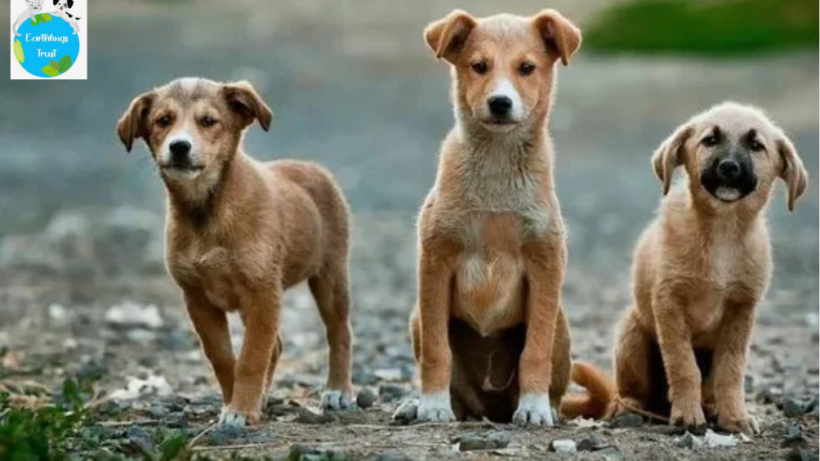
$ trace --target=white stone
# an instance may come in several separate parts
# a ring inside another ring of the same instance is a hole
[[[163,326],[163,320],[157,306],[152,304],[148,305],[142,305],[129,301],[124,301],[122,304],[116,305],[108,309],[105,317],[106,321],[110,324],[128,327],[142,327],[155,329]]]
[[[577,447],[576,443],[572,440],[554,440],[551,444],[556,453],[564,455],[574,455],[577,451]]]

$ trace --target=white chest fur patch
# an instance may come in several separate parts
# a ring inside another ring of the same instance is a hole
[[[712,258],[713,279],[720,285],[725,285],[733,281],[742,256],[740,247],[735,244],[727,243],[714,246]]]
[[[540,178],[527,170],[523,165],[525,161],[522,154],[501,145],[492,144],[483,149],[465,156],[462,171],[464,212],[514,213],[524,220],[524,228],[525,232],[544,233],[550,228],[550,212],[539,196]]]

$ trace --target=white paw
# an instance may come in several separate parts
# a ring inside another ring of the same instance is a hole
[[[348,409],[351,405],[351,399],[340,390],[327,390],[322,393],[320,406],[324,410],[328,410],[335,411]]]
[[[247,419],[245,415],[238,413],[233,412],[228,410],[227,408],[223,408],[222,412],[221,412],[218,424],[221,426],[231,426],[241,428],[246,425]]]
[[[422,394],[418,408],[417,420],[424,422],[436,422],[445,423],[455,421],[456,419],[451,407],[449,392],[445,392],[430,394]]]
[[[408,398],[401,403],[392,416],[393,420],[409,423],[418,419],[418,411],[420,403],[419,399],[415,398]]]
[[[518,407],[513,416],[513,422],[523,425],[550,426],[555,426],[556,415],[551,407],[549,396],[545,394],[527,394],[520,397]]]

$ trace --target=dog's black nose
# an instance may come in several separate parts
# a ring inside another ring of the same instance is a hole
[[[727,180],[731,180],[736,179],[740,176],[741,170],[740,164],[736,161],[732,159],[724,159],[718,164],[717,169],[718,176],[722,179]]]
[[[502,117],[508,115],[512,107],[512,101],[509,97],[505,96],[494,96],[488,99],[488,104],[491,114],[496,117]]]
[[[189,160],[189,155],[191,150],[191,146],[190,142],[183,140],[176,140],[170,143],[169,148],[172,158],[173,163],[187,163]]]

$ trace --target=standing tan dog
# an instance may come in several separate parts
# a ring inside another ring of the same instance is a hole
[[[558,12],[548,9],[530,18],[504,14],[477,20],[464,11],[457,10],[427,27],[423,36],[435,55],[451,63],[456,125],[443,142],[437,179],[422,208],[419,223],[419,296],[411,321],[411,336],[421,375],[422,393],[419,403],[409,402],[398,410],[397,415],[436,423],[481,416],[533,425],[551,425],[570,379],[570,337],[560,298],[566,257],[564,228],[553,182],[553,147],[547,131],[557,60],[566,65],[582,43],[580,31]],[[590,404],[597,394],[593,391],[590,401],[576,402],[582,406]]]
[[[225,406],[219,423],[241,426],[259,417],[261,405],[272,378],[282,345],[278,336],[280,307],[284,290],[307,279],[327,331],[330,364],[327,389],[321,397],[324,409],[347,408],[351,398],[351,331],[349,320],[348,261],[349,210],[341,192],[330,173],[316,164],[294,161],[258,162],[243,153],[241,146],[244,131],[256,119],[267,132],[273,114],[248,82],[219,83],[201,78],[180,79],[136,97],[118,123],[118,134],[129,152],[135,139],[144,138],[157,164],[167,190],[166,241],[166,261],[169,272],[182,291],[188,313],[221,387]],[[237,362],[234,357],[227,321],[227,312],[238,311],[245,326],[245,339]]]
[[[760,110],[734,103],[724,103],[694,117],[679,127],[655,152],[652,162],[666,197],[662,202],[658,218],[644,232],[635,251],[633,271],[634,306],[627,311],[620,325],[615,354],[615,373],[618,397],[609,410],[610,414],[637,410],[670,416],[672,425],[697,426],[716,416],[718,425],[726,430],[750,434],[758,432],[757,422],[746,411],[744,395],[744,372],[757,303],[765,296],[772,273],[771,249],[764,211],[770,200],[777,177],[784,180],[788,189],[787,205],[790,211],[807,188],[807,174],[791,141]],[[683,165],[688,175],[688,187],[669,192],[674,169]]]

